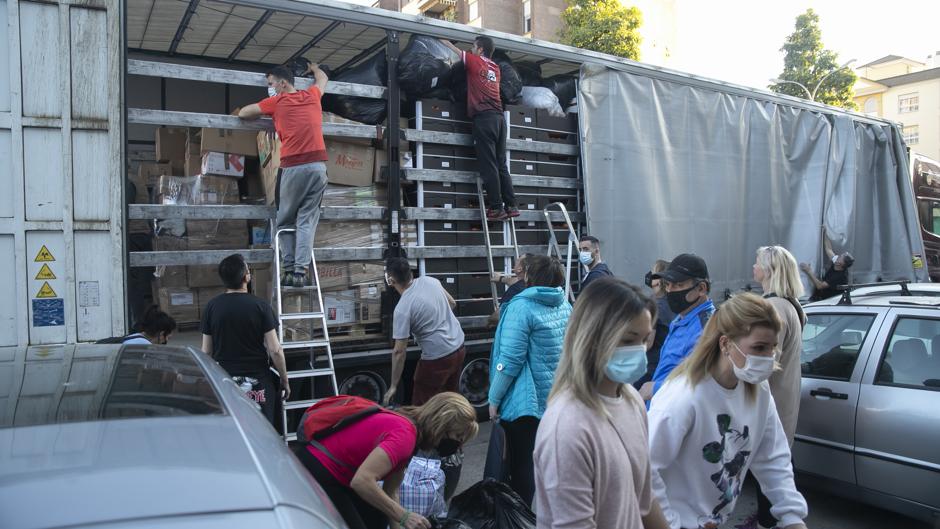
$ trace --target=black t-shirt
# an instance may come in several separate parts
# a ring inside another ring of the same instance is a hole
[[[847,270],[836,270],[834,265],[830,265],[822,279],[822,281],[828,284],[828,287],[824,289],[816,289],[811,300],[820,300],[829,298],[840,294],[842,291],[835,289],[839,286],[848,284],[848,274]]]
[[[278,326],[272,307],[269,303],[250,294],[233,292],[220,295],[209,301],[202,316],[201,332],[212,337],[213,356],[231,376],[259,376],[267,373],[269,364],[268,354],[264,344],[264,335]]]

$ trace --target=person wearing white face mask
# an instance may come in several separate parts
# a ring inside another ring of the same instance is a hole
[[[595,237],[590,235],[584,235],[580,238],[579,245],[579,263],[588,268],[588,273],[582,280],[580,286],[580,291],[584,291],[591,282],[604,277],[611,277],[614,275],[607,265],[602,261],[601,256],[599,240]]]
[[[739,294],[723,304],[710,319],[692,354],[676,368],[653,398],[649,413],[649,441],[654,493],[672,529],[720,526],[727,521],[735,506],[748,470],[754,475],[772,505],[771,512],[781,529],[805,528],[803,521],[808,513],[807,503],[795,487],[789,445],[766,381],[775,370],[774,353],[782,324],[772,304],[754,294]]]
[[[656,304],[636,287],[614,278],[603,278],[584,290],[572,313],[565,336],[562,357],[546,410],[539,427],[534,451],[537,519],[537,528],[577,528],[660,529],[668,527],[652,491],[645,404],[631,384],[646,372],[646,348],[652,341]]]

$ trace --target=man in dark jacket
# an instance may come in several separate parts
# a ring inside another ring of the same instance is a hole
[[[814,291],[810,301],[822,300],[841,294],[837,287],[849,284],[848,270],[854,263],[854,257],[848,252],[837,254],[833,251],[831,243],[826,236],[824,244],[824,249],[827,257],[831,263],[828,267],[822,279],[816,277],[808,263],[801,263],[800,267],[814,286]]]
[[[583,291],[587,287],[590,282],[603,277],[613,276],[613,274],[607,265],[602,260],[599,240],[595,236],[585,235],[580,238],[579,249],[579,262],[588,268],[589,272],[581,282],[579,291]]]

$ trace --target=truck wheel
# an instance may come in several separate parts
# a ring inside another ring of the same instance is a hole
[[[489,361],[487,357],[473,359],[466,364],[461,372],[459,380],[459,390],[462,395],[466,397],[472,406],[476,409],[478,421],[488,419]]]
[[[367,371],[362,371],[349,376],[342,381],[339,390],[341,394],[357,396],[365,398],[376,402],[380,402],[386,391],[386,384],[383,378],[379,375],[373,372]]]

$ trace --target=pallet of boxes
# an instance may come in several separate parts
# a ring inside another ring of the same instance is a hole
[[[153,181],[150,196],[152,203],[168,205],[231,205],[243,203],[264,203],[264,197],[255,133],[207,128],[158,128],[156,134],[155,158],[164,171]],[[268,227],[266,221],[173,219],[156,219],[154,223],[153,251],[194,251],[211,250],[242,251],[253,246],[266,247]],[[181,325],[191,327],[200,321],[204,308],[212,298],[223,293],[225,288],[218,274],[216,264],[192,266],[157,266],[154,272],[153,300]],[[252,264],[253,291],[258,294],[270,291],[271,265]]]
[[[379,220],[320,220],[313,245],[317,250],[317,271],[330,338],[333,343],[376,339],[384,336],[380,309],[382,292],[385,288],[383,263],[379,261],[356,261],[338,260],[330,254],[330,250],[357,248],[382,248],[386,245],[385,225]],[[325,208],[385,207],[387,203],[385,179],[387,159],[380,140],[326,137],[328,186],[321,205]],[[268,204],[275,204],[280,142],[273,131],[262,131],[257,136],[263,186]],[[315,289],[285,289],[283,293],[283,310],[285,314],[318,311]],[[284,320],[284,341],[302,341],[320,338],[322,334],[318,320]],[[417,241],[414,223],[402,222],[403,244],[414,246]],[[360,124],[325,112],[322,123]],[[410,164],[410,156],[405,142],[401,163]]]

